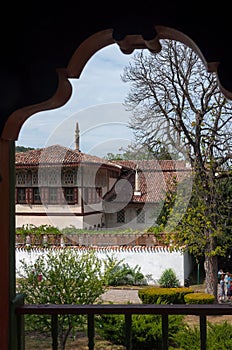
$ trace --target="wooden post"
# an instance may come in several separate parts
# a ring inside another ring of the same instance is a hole
[[[15,297],[15,202],[14,198],[15,186],[14,174],[15,164],[15,150],[14,141],[7,141],[0,138],[0,217],[1,229],[0,260],[0,277],[2,281],[0,291],[0,328],[1,350],[12,350],[16,349],[17,337],[15,336],[17,331],[16,322],[16,318],[12,311],[13,309],[11,302]]]

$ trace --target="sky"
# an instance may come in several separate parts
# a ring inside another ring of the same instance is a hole
[[[131,112],[125,110],[123,103],[126,95],[129,90],[129,85],[122,82],[121,77],[124,68],[131,59],[131,55],[123,55],[116,44],[112,44],[98,51],[87,63],[79,79],[70,79],[73,90],[70,100],[62,107],[44,112],[37,113],[30,117],[23,125],[20,131],[16,145],[20,146],[36,148],[41,148],[56,144],[75,149],[75,132],[76,124],[78,121],[80,133],[80,150],[85,153],[102,157],[110,153],[120,153],[119,148],[124,148],[132,142],[133,138],[133,132],[128,126],[128,122],[131,115]]]

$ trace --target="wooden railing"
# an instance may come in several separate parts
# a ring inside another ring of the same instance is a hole
[[[22,304],[22,300],[19,296],[15,302],[15,309],[17,320],[17,328],[18,350],[25,350],[24,327],[24,315],[28,314],[41,315],[51,315],[51,325],[52,347],[53,350],[58,350],[58,315],[87,315],[88,319],[88,328],[87,332],[88,338],[88,346],[89,350],[94,350],[94,340],[95,334],[94,319],[94,315],[111,314],[120,314],[125,316],[126,334],[126,342],[125,346],[126,350],[133,350],[132,339],[132,314],[143,314],[162,315],[162,350],[168,350],[169,346],[168,341],[168,315],[194,315],[199,316],[200,336],[200,350],[207,350],[207,316],[214,315],[232,315],[232,305],[217,304],[197,305],[175,304],[171,305],[165,304],[108,304],[72,305],[64,304],[60,305],[52,304],[38,304],[36,305]]]

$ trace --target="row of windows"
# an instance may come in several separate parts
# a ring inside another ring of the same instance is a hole
[[[61,175],[61,170],[59,169],[50,169],[48,170],[42,170],[38,172],[25,171],[17,172],[16,175],[16,185],[19,186],[28,185],[26,186],[41,184],[55,185],[59,183],[60,183]],[[65,171],[63,172],[62,173],[62,182],[64,185],[68,185],[76,183],[75,182],[75,176],[74,171]]]
[[[77,184],[80,180],[80,173],[78,170],[74,171],[74,170],[50,169],[41,169],[38,171],[16,171],[16,186],[37,186],[38,184],[42,186],[48,186],[57,185],[61,183],[64,185],[73,185]],[[109,171],[107,172],[101,169],[96,172],[91,173],[85,172],[84,175],[86,183],[92,183],[93,180],[97,186],[107,186],[107,178],[116,178],[120,175],[115,171]]]
[[[72,204],[77,204],[79,195],[78,192],[78,188],[66,187],[68,188],[52,187],[43,187],[39,188],[37,187],[33,188],[33,187],[28,188],[24,187],[17,187],[15,197],[17,204],[39,204],[43,203],[50,204],[48,203],[55,204],[65,203]],[[85,204],[92,204],[100,202],[102,197],[102,188],[83,188],[83,199]]]
[[[140,208],[136,210],[136,217],[137,223],[145,223],[145,212]],[[123,209],[118,212],[117,213],[117,223],[125,223],[125,210]]]

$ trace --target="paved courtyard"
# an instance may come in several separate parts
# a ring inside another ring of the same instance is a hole
[[[110,289],[107,291],[101,296],[104,302],[123,303],[128,303],[126,302],[135,303],[142,303],[139,297],[138,296],[138,289],[132,289],[126,288],[128,289]]]

